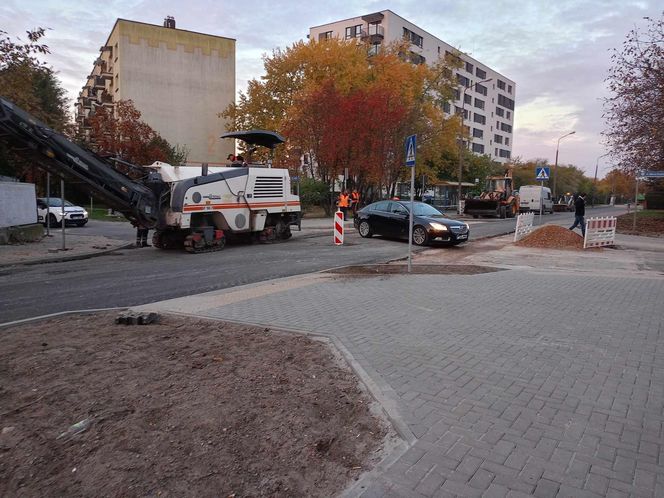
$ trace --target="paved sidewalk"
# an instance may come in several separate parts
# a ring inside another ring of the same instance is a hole
[[[409,450],[395,456],[353,487],[347,494],[362,497],[404,496],[425,497],[440,496],[641,497],[664,496],[664,275],[639,265],[643,252],[607,250],[598,253],[603,259],[586,258],[584,271],[574,271],[579,252],[556,251],[557,266],[549,267],[545,258],[518,265],[489,248],[481,257],[507,270],[477,275],[405,275],[352,277],[323,273],[289,278],[147,305],[141,309],[176,312],[300,331],[330,337],[345,351],[408,442]],[[650,252],[651,261],[663,261],[664,253]],[[415,260],[432,263],[426,251]]]

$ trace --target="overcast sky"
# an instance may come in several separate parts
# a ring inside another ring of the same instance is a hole
[[[74,102],[117,17],[161,25],[166,14],[174,16],[179,28],[236,39],[237,89],[245,89],[247,80],[260,77],[263,72],[261,56],[278,47],[284,48],[307,36],[309,27],[382,10],[389,9],[437,37],[467,53],[516,82],[516,101],[513,157],[548,159],[553,165],[557,139],[573,130],[577,133],[561,141],[559,164],[575,164],[592,177],[598,157],[607,152],[601,144],[602,118],[602,98],[607,96],[605,80],[610,63],[610,49],[620,47],[629,29],[645,26],[644,16],[660,17],[662,3],[651,0],[540,0],[534,1],[482,0],[395,0],[388,2],[338,0],[334,2],[290,0],[273,1],[179,0],[154,1],[118,0],[95,1],[87,0],[5,0],[0,7],[0,28],[15,36],[24,36],[25,30],[41,26],[50,28],[45,41],[53,53],[44,59],[54,67]],[[609,157],[599,160],[599,178],[611,169]]]

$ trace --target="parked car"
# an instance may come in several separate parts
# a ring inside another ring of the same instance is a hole
[[[535,212],[539,212],[541,207],[544,214],[554,212],[554,204],[551,193],[551,190],[547,187],[536,185],[525,185],[520,188],[519,191],[520,202],[519,209],[522,213],[531,211]]]
[[[358,211],[354,219],[354,224],[361,237],[370,237],[376,235],[408,239],[410,211],[410,202],[394,200],[385,200],[370,204]],[[422,246],[434,241],[441,241],[453,246],[469,240],[469,226],[463,222],[446,218],[443,213],[431,205],[421,202],[415,202],[413,216],[413,243]]]
[[[37,207],[38,221],[46,225],[48,221],[49,226],[54,227],[61,225],[63,214],[65,218],[65,224],[70,225],[83,226],[88,222],[89,216],[87,211],[83,208],[75,205],[65,200],[65,205],[63,210],[61,198],[37,198]],[[47,203],[48,205],[48,220],[46,220],[47,214]]]

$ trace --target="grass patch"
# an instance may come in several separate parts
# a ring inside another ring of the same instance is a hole
[[[88,211],[90,220],[91,219],[103,221],[108,221],[127,222],[126,218],[120,214],[118,214],[111,216],[108,215],[108,208],[104,207],[94,207],[91,211],[88,206],[86,209]]]
[[[634,212],[622,215],[617,218],[617,232],[626,234],[648,236],[659,237],[664,236],[664,210],[645,210],[636,212],[636,227],[634,230]]]

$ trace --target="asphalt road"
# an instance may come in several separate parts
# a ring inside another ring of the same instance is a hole
[[[407,257],[408,242],[381,238],[361,239],[354,230],[347,232],[345,244],[339,247],[332,245],[331,230],[310,230],[297,234],[288,242],[260,245],[229,245],[222,252],[193,255],[178,251],[163,251],[152,248],[124,250],[91,259],[12,268],[0,270],[0,323],[63,311],[137,305],[251,283],[317,271],[345,265],[384,262]],[[136,232],[129,224],[91,220],[85,228],[71,228],[77,233],[102,234],[130,241]],[[515,220],[480,219],[471,221],[471,239],[507,233],[514,230]],[[557,213],[543,216],[543,222],[572,223],[573,213]],[[620,214],[625,210],[617,207],[590,208],[588,215],[604,216]],[[441,247],[440,251],[465,251],[467,244],[455,247]]]

